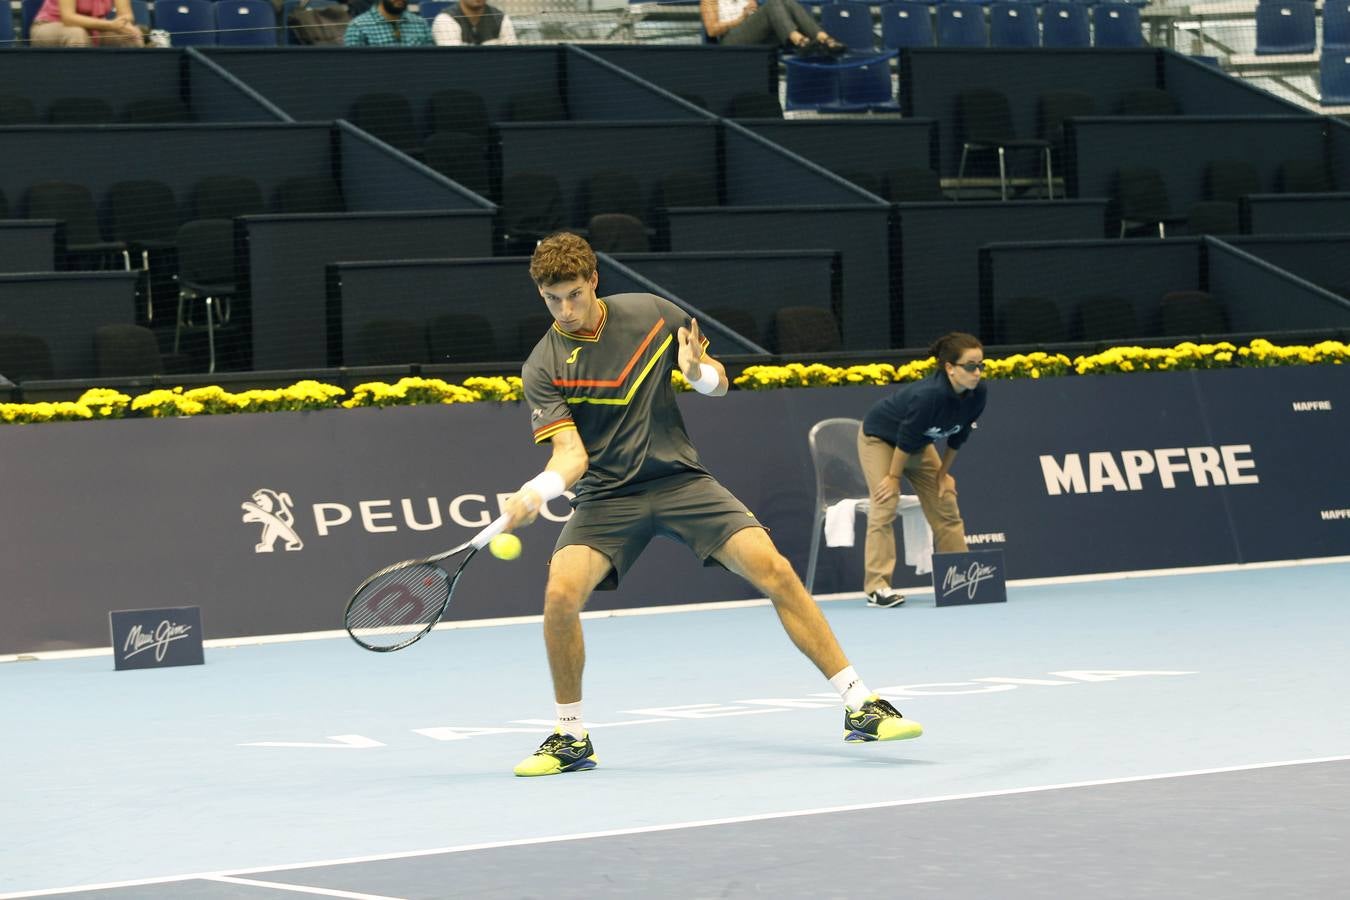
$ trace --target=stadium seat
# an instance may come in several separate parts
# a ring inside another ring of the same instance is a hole
[[[1321,55],[1319,80],[1320,88],[1320,104],[1325,105],[1350,105],[1350,46],[1326,47]]]
[[[848,47],[850,53],[870,53],[875,47],[875,39],[872,22],[871,4],[856,0],[838,0],[822,7],[819,18],[821,29]]]
[[[423,152],[423,160],[429,167],[462,185],[482,197],[489,197],[492,193],[486,146],[475,134],[459,131],[441,131],[432,134],[427,140]]]
[[[562,193],[558,179],[550,173],[518,172],[504,177],[499,217],[503,240],[507,253],[530,253],[540,239],[563,228],[566,223]]]
[[[1040,34],[1036,8],[1033,4],[1008,0],[992,3],[989,9],[990,45],[996,47],[1014,48],[1019,47],[1038,47],[1040,43]]]
[[[935,41],[931,10],[927,3],[910,0],[895,0],[895,2],[884,3],[879,6],[882,31],[882,47],[888,50],[932,46]]]
[[[192,199],[193,219],[232,219],[239,216],[258,214],[266,212],[262,193],[257,182],[246,176],[220,175],[203,177],[193,186]]]
[[[588,229],[589,242],[595,250],[610,253],[643,253],[651,251],[650,241],[642,221],[633,216],[621,213],[602,213],[594,216],[589,220]]]
[[[46,0],[22,0],[21,5],[20,20],[21,30],[19,36],[21,40],[27,42],[30,38],[30,31],[32,21],[43,4]]]
[[[644,213],[642,187],[637,178],[625,171],[606,170],[593,173],[582,180],[577,221],[588,221],[594,216],[602,214],[622,214],[641,220]]]
[[[340,213],[345,209],[338,183],[330,177],[316,176],[295,176],[282,180],[275,189],[273,206],[276,212],[291,214],[314,213]]]
[[[353,100],[350,109],[352,123],[362,130],[400,151],[416,158],[422,155],[422,141],[416,125],[411,105],[404,95],[392,92],[374,92],[361,95]]]
[[[1052,300],[1043,297],[1028,296],[1009,299],[1003,306],[997,325],[998,342],[1006,344],[1040,344],[1064,342],[1068,337],[1058,305]]]
[[[1260,176],[1255,166],[1244,160],[1214,160],[1207,164],[1204,175],[1203,200],[1192,206],[1189,216],[1189,229],[1192,234],[1236,234],[1240,232],[1239,204],[1244,196],[1261,192]]]
[[[1323,30],[1322,43],[1324,48],[1333,47],[1350,46],[1350,0],[1326,0],[1322,13]]]
[[[0,125],[19,125],[40,124],[40,119],[34,103],[27,97],[15,94],[0,94]]]
[[[931,168],[901,167],[886,171],[884,178],[884,197],[893,203],[941,201],[947,199],[942,190],[939,174]]]
[[[275,10],[269,0],[220,0],[215,4],[215,23],[218,30],[217,44],[227,46],[277,46],[278,34]]]
[[[216,45],[215,16],[214,3],[210,0],[166,0],[155,5],[155,26],[169,33],[172,47]]]
[[[153,257],[162,253],[167,254],[174,250],[178,223],[177,202],[172,188],[163,182],[142,179],[117,182],[110,186],[107,193],[109,237],[125,244],[126,267],[131,270],[131,256],[139,257],[141,270],[144,274],[147,289],[145,316],[146,322],[153,322],[155,314],[152,268]]]
[[[474,136],[485,146],[490,140],[491,120],[483,97],[476,92],[460,89],[441,89],[429,96],[427,116],[429,133],[448,132],[463,132]]]
[[[9,331],[0,331],[0,374],[12,382],[49,379],[53,378],[53,366],[51,352],[45,340],[35,335]]]
[[[988,88],[971,88],[959,92],[956,97],[956,133],[962,149],[957,178],[958,196],[961,189],[968,157],[971,153],[996,152],[998,160],[1001,199],[1006,200],[1008,183],[1006,154],[1008,150],[1036,150],[1043,157],[1046,181],[1046,197],[1053,198],[1052,175],[1049,141],[1038,138],[1020,138],[1016,136],[1008,100],[1002,92]]]
[[[937,44],[941,47],[983,47],[988,45],[988,37],[983,8],[977,4],[968,2],[942,2],[937,5]]]
[[[1075,313],[1074,339],[1086,341],[1105,341],[1115,339],[1137,337],[1139,330],[1133,305],[1130,301],[1122,297],[1111,295],[1100,295],[1084,298],[1077,303]]]
[[[899,111],[899,105],[895,98],[891,74],[891,63],[898,55],[898,51],[887,51],[883,53],[869,53],[860,57],[852,54],[838,65],[839,89],[839,109],[846,111]]]
[[[27,219],[55,219],[65,222],[65,247],[68,258],[67,263],[82,267],[105,268],[111,259],[124,253],[126,246],[123,242],[105,240],[101,232],[95,202],[89,189],[83,185],[60,181],[48,181],[32,185],[27,191]]]
[[[834,63],[815,60],[787,57],[784,61],[786,74],[785,105],[788,110],[819,109],[837,105],[839,100],[839,85],[838,68]]]
[[[14,17],[8,4],[6,4],[3,15],[0,15],[0,50],[11,48],[16,45],[16,36],[14,28]]]
[[[134,324],[118,323],[99,326],[94,333],[94,352],[96,375],[102,378],[130,377],[163,374],[164,366],[156,336],[149,328]]]
[[[1225,334],[1228,330],[1228,323],[1221,303],[1208,292],[1196,290],[1184,290],[1166,293],[1162,298],[1159,309],[1159,335],[1167,337],[1182,337]]]
[[[1303,0],[1290,0],[1286,3],[1273,0],[1260,0],[1255,11],[1256,35],[1255,51],[1257,55],[1271,55],[1304,54],[1313,52],[1316,44],[1316,12],[1314,4]]]
[[[753,314],[746,309],[735,307],[716,307],[705,310],[707,317],[720,323],[737,334],[754,343],[759,343],[759,329]]]
[[[448,7],[453,5],[453,0],[423,0],[419,4],[418,14],[430,23],[443,11]]]
[[[1130,167],[1121,169],[1116,174],[1112,198],[1116,205],[1120,219],[1119,237],[1125,237],[1129,231],[1145,227],[1155,230],[1158,237],[1166,237],[1166,225],[1186,222],[1186,217],[1176,214],[1171,208],[1166,186],[1161,174],[1157,169],[1149,167]]]
[[[180,226],[176,236],[179,287],[173,348],[173,354],[179,353],[183,333],[193,327],[190,311],[185,308],[188,303],[200,300],[204,305],[203,315],[208,342],[208,372],[215,372],[217,359],[216,334],[230,320],[229,303],[239,292],[234,240],[234,222],[229,218],[193,219]]]
[[[351,354],[342,360],[345,366],[398,366],[429,362],[425,328],[420,324],[411,320],[390,318],[370,320],[357,327]]]
[[[1087,5],[1067,0],[1055,0],[1042,6],[1042,46],[1048,48],[1086,48],[1091,47],[1089,9]]]
[[[1138,7],[1124,2],[1110,2],[1095,6],[1092,11],[1094,38],[1094,46],[1104,48],[1132,48],[1144,45],[1141,23],[1141,15]]]
[[[1321,159],[1289,159],[1281,162],[1277,168],[1275,188],[1278,193],[1324,193],[1336,190],[1335,180],[1325,161]]]
[[[1070,167],[1064,128],[1064,121],[1072,117],[1094,115],[1097,111],[1096,101],[1090,94],[1072,90],[1057,90],[1041,94],[1037,101],[1037,136],[1051,143],[1052,154],[1058,159],[1061,170],[1068,171]]]
[[[829,353],[838,351],[842,345],[838,324],[833,314],[827,309],[814,306],[790,306],[777,309],[774,318],[774,346],[769,348],[780,354]]]
[[[448,313],[433,318],[426,323],[426,345],[429,353],[428,361],[434,364],[498,361],[502,358],[498,349],[491,323],[486,316],[472,313]]]
[[[111,104],[105,99],[94,97],[61,97],[51,101],[48,107],[47,120],[50,124],[74,125],[95,124],[111,124],[115,119]]]

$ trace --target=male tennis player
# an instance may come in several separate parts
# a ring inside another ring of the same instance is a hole
[[[923,728],[867,689],[843,653],[821,611],[752,513],[704,470],[686,432],[670,377],[677,366],[697,392],[722,397],[729,387],[724,367],[708,354],[696,322],[670,301],[648,294],[624,294],[598,299],[596,257],[586,240],[564,232],[542,240],[533,255],[529,272],[555,322],[524,363],[522,376],[536,443],[552,441],[552,455],[545,469],[505,502],[511,529],[530,524],[544,504],[574,486],[574,512],[560,534],[550,566],[544,602],[544,634],[556,701],[557,727],[536,752],[514,768],[519,776],[549,775],[593,768],[597,759],[582,716],[582,675],[585,657],[580,612],[594,589],[613,589],[656,533],[681,539],[707,565],[718,564],[748,580],[771,600],[789,637],[839,691],[844,704],[845,742],[887,741],[919,737]]]

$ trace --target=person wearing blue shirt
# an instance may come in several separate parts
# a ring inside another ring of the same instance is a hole
[[[894,525],[902,474],[912,485],[934,536],[935,552],[967,551],[964,523],[958,507],[956,485],[950,468],[986,405],[986,388],[982,381],[984,359],[981,341],[969,334],[954,332],[939,338],[929,350],[937,361],[937,369],[922,381],[911,383],[873,405],[864,418],[858,441],[859,461],[869,489],[870,501],[864,556],[864,587],[869,606],[889,608],[904,603],[904,595],[891,586],[896,560]],[[945,449],[939,457],[935,442],[945,439]]]
[[[378,0],[370,8],[353,18],[349,24],[344,36],[344,45],[349,46],[433,46],[431,27],[425,19],[407,11],[408,0]]]

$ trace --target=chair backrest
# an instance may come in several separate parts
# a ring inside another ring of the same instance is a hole
[[[1129,48],[1142,46],[1144,42],[1142,31],[1140,9],[1128,3],[1118,2],[1110,2],[1093,7],[1094,45],[1098,47],[1111,48]]]
[[[177,202],[172,188],[162,182],[145,179],[121,181],[110,186],[107,193],[108,220],[110,236],[114,241],[172,241],[175,237],[178,225]]]
[[[270,0],[220,0],[215,3],[215,22],[218,30],[217,41],[218,45],[239,46],[277,46],[279,36],[275,11]]]
[[[1350,104],[1350,46],[1325,47],[1320,59],[1319,85],[1320,89],[1320,102],[1325,105],[1341,105]]]
[[[32,22],[45,0],[22,0],[21,7],[21,27],[20,38],[27,41],[30,37],[30,31]]]
[[[435,92],[428,98],[428,124],[430,133],[446,131],[467,133],[473,135],[485,144],[489,141],[491,122],[484,99],[476,92],[460,89],[443,89]]]
[[[352,102],[351,111],[352,122],[359,128],[401,151],[420,151],[421,141],[415,121],[411,105],[406,97],[399,93],[391,92],[374,92],[359,96]]]
[[[507,233],[513,235],[535,235],[541,237],[563,228],[565,216],[561,189],[558,179],[550,173],[518,172],[504,177],[500,218]]]
[[[4,49],[14,45],[15,41],[14,20],[11,10],[7,4],[1,16],[0,14],[0,49]]]
[[[431,364],[497,361],[501,358],[491,324],[487,317],[472,313],[448,313],[433,318],[426,323],[426,341]]]
[[[169,32],[172,46],[215,45],[216,40],[214,3],[210,0],[167,0],[156,4],[154,13],[156,27]]]
[[[1037,109],[1037,136],[1061,147],[1064,139],[1063,129],[1064,121],[1070,117],[1094,115],[1097,109],[1095,98],[1085,92],[1069,90],[1056,90],[1039,95]]]
[[[758,343],[760,339],[758,324],[753,313],[743,308],[722,306],[709,308],[705,310],[707,317],[712,319],[752,342]]]
[[[1338,47],[1350,45],[1350,0],[1326,0],[1322,13],[1323,25],[1323,47]]]
[[[822,7],[819,20],[821,29],[848,46],[851,52],[869,52],[874,48],[875,40],[872,24],[871,4],[854,0],[836,0],[836,2]]]
[[[1166,293],[1162,298],[1160,306],[1160,334],[1164,336],[1193,336],[1223,334],[1229,330],[1224,310],[1218,299],[1207,292],[1195,290],[1184,290]]]
[[[426,19],[429,23],[433,21],[437,15],[453,4],[453,0],[420,0],[418,13],[422,18]]]
[[[1009,100],[1003,92],[990,88],[977,87],[963,90],[956,94],[956,134],[958,141],[974,143],[997,143],[1015,136]]]
[[[1115,198],[1119,204],[1121,216],[1126,219],[1143,222],[1158,222],[1171,216],[1170,202],[1163,177],[1155,167],[1128,167],[1118,170],[1116,177]]]
[[[944,2],[937,5],[937,45],[943,47],[983,47],[988,45],[988,36],[983,9],[979,4],[968,2]]]
[[[621,213],[640,220],[644,214],[642,186],[636,177],[624,171],[612,170],[596,171],[583,180],[578,221],[586,221],[597,215],[609,213]]]
[[[1255,52],[1259,55],[1312,53],[1316,43],[1316,14],[1315,5],[1304,0],[1289,0],[1283,3],[1272,0],[1262,0],[1258,3],[1255,15],[1256,29],[1256,39]]]
[[[28,190],[27,219],[57,219],[65,222],[66,240],[69,245],[95,244],[102,241],[96,209],[91,192],[83,185],[58,181],[49,181],[32,185]]]
[[[885,3],[880,6],[882,33],[882,46],[886,49],[897,49],[932,46],[935,41],[931,10],[927,3],[910,0],[896,0],[896,2]]]
[[[838,417],[821,420],[813,425],[808,434],[808,444],[816,476],[816,513],[842,499],[860,499],[868,497],[869,493],[858,455],[858,437],[862,423],[859,419]]]
[[[1089,7],[1083,4],[1061,0],[1045,3],[1042,9],[1042,46],[1049,48],[1085,48],[1091,45],[1090,34]]]
[[[234,221],[227,218],[190,220],[178,228],[176,242],[180,281],[202,284],[234,284],[236,277],[234,235]]]
[[[0,125],[18,125],[39,124],[40,120],[36,107],[32,100],[27,97],[15,94],[6,93],[0,95]]]
[[[777,309],[774,317],[775,351],[783,354],[806,353],[826,353],[839,351],[842,344],[837,321],[829,310],[813,306],[788,306]]]
[[[1040,34],[1035,5],[1013,0],[992,3],[989,9],[990,23],[990,44],[995,47],[1038,47],[1040,43]]]
[[[1113,295],[1101,295],[1083,298],[1076,306],[1076,337],[1081,340],[1090,341],[1138,337],[1139,329],[1133,305],[1128,299]]]
[[[437,131],[427,139],[424,149],[424,161],[431,168],[483,197],[489,196],[491,192],[490,178],[485,143],[474,134],[458,131]]]
[[[219,175],[204,177],[197,182],[193,191],[193,217],[199,219],[231,219],[238,216],[266,213],[262,192],[256,181],[246,176]]]
[[[589,221],[588,230],[589,242],[596,251],[612,253],[634,253],[649,252],[650,243],[643,223],[635,217],[621,213],[605,213],[593,216]]]
[[[157,339],[151,330],[143,326],[132,324],[119,323],[99,326],[94,333],[94,349],[96,373],[100,377],[126,377],[162,374],[164,367]]]
[[[894,203],[911,202],[939,201],[947,198],[943,193],[939,174],[934,169],[911,167],[903,167],[889,170],[885,174],[885,197]]]
[[[894,89],[891,76],[891,62],[898,55],[898,51],[888,51],[882,54],[873,53],[860,59],[851,59],[847,65],[839,66],[839,96],[841,110],[895,107]]]

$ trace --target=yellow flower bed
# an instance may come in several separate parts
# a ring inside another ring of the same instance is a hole
[[[134,398],[110,389],[90,389],[74,402],[19,404],[0,403],[0,423],[13,424],[139,417],[154,418],[238,413],[483,402],[519,402],[524,396],[520,377],[472,377],[457,385],[440,380],[411,377],[389,384],[375,382],[357,385],[350,395],[340,387],[305,380],[285,388],[230,393],[217,386],[153,390]],[[1115,347],[1101,353],[1073,358],[1060,354],[1035,353],[988,360],[984,376],[989,379],[1035,378],[1154,371],[1326,364],[1341,365],[1350,362],[1350,345],[1330,340],[1310,346],[1279,346],[1258,338],[1240,349],[1227,341],[1209,344],[1182,343],[1171,348]],[[923,379],[935,369],[936,361],[930,358],[896,366],[884,363],[836,367],[821,364],[747,367],[732,383],[740,390],[766,390],[782,388],[893,384]],[[671,378],[676,390],[691,390],[678,370]]]

